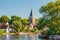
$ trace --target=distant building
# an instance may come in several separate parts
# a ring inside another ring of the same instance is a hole
[[[2,22],[2,24],[0,21],[0,29],[3,29],[7,27],[6,23]]]
[[[35,19],[32,11],[32,9],[29,17],[29,21],[31,29],[33,29],[33,28],[35,25]]]

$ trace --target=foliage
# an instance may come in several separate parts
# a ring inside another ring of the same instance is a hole
[[[11,15],[11,23],[14,21],[21,21],[21,17],[13,15],[12,17]]]
[[[23,25],[28,25],[29,24],[28,19],[26,19],[26,18],[22,20]]]
[[[37,30],[37,28],[35,27],[31,30],[29,31],[35,33]]]
[[[41,18],[36,18],[35,21],[36,19],[36,24],[38,24],[38,22],[39,22]]]
[[[42,30],[46,27],[50,29],[45,31],[47,32],[47,33],[51,35],[55,34],[56,35],[60,34],[60,1],[55,1],[57,2],[51,2],[46,5],[42,6],[39,11],[42,15],[43,13],[43,16],[41,20],[39,21],[37,29],[38,28],[40,30]]]
[[[22,29],[22,25],[21,21],[13,21],[14,29],[16,32],[20,32]]]
[[[4,32],[0,29],[0,36],[3,35]]]
[[[9,20],[8,16],[4,15],[0,18],[1,22],[9,22]]]

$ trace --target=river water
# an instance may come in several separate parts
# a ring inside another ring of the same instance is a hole
[[[20,36],[12,35],[3,35],[5,36],[0,36],[0,40],[45,40],[47,39],[42,39],[37,36],[39,35],[24,35]]]

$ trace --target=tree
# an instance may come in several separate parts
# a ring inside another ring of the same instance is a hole
[[[13,15],[12,17],[11,15],[11,23],[14,21],[21,21],[21,17]]]
[[[28,25],[29,24],[28,19],[26,19],[26,18],[22,20],[23,25]]]
[[[0,17],[0,21],[1,23],[1,19]]]
[[[9,22],[9,20],[8,16],[4,15],[0,18],[1,22]]]
[[[44,15],[43,16],[41,20],[39,21],[37,29],[38,28],[40,30],[42,30],[46,27],[50,29],[46,31],[47,33],[53,35],[51,34],[56,34],[54,35],[58,34],[56,35],[60,34],[60,1],[55,1],[57,2],[51,2],[46,5],[42,6],[39,10],[40,13]]]
[[[15,32],[19,32],[18,33],[22,30],[22,25],[21,21],[13,21],[14,28]]]

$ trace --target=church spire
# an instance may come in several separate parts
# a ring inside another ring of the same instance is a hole
[[[35,24],[35,20],[32,10],[32,8],[30,14],[29,18],[29,22],[31,27],[33,28]]]
[[[32,8],[31,10],[30,17],[34,16],[33,15]]]

